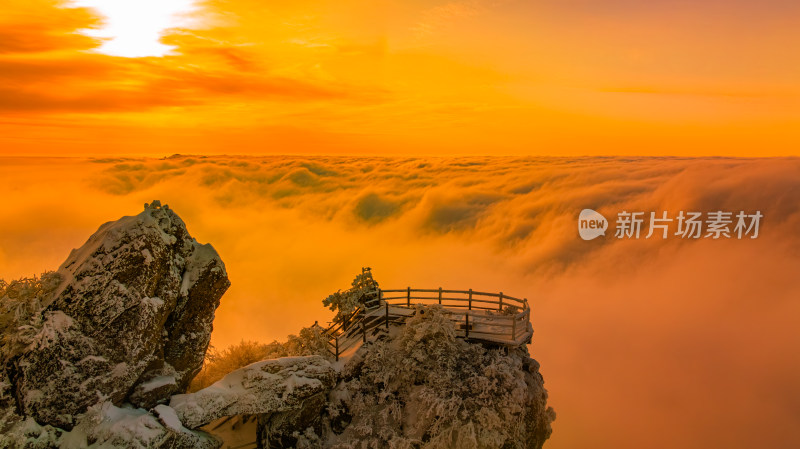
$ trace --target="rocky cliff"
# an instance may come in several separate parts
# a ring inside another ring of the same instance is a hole
[[[54,286],[25,305],[19,298],[10,298],[8,288],[2,302],[9,322],[19,316],[18,309],[26,310],[25,318],[4,330],[17,333],[11,338],[5,334],[2,355],[3,377],[0,406],[4,406],[3,434],[23,421],[61,430],[71,430],[83,416],[99,416],[115,407],[146,410],[168,400],[173,393],[183,393],[201,367],[210,338],[215,310],[229,284],[224,264],[211,245],[200,245],[188,232],[184,223],[172,210],[156,201],[146,205],[142,213],[102,225],[81,248],[73,251],[55,274],[47,275]]]
[[[285,344],[273,343],[267,359],[236,369],[200,391],[186,394],[186,388],[201,368],[209,342],[215,310],[230,284],[222,261],[211,245],[202,245],[190,236],[179,216],[156,201],[139,214],[104,224],[81,248],[72,252],[58,271],[33,280],[0,284],[0,448],[217,448],[223,445],[226,428],[207,424],[235,417],[252,425],[226,429],[237,433],[236,440],[263,448],[532,449],[540,449],[550,435],[554,412],[549,406],[537,362],[529,357],[525,346],[513,347],[461,340],[441,306],[418,307],[413,315],[336,363],[329,354],[325,332],[318,326],[309,327]],[[246,426],[252,434],[241,435]]]
[[[340,369],[339,380],[322,406],[309,399],[305,414],[302,410],[259,415],[257,433],[260,448],[312,448],[353,449],[374,447],[436,449],[540,449],[550,436],[555,413],[547,404],[547,397],[538,363],[529,356],[524,346],[515,348],[465,341],[456,337],[454,325],[439,306],[418,307],[416,314],[404,324],[383,337],[360,348]]]

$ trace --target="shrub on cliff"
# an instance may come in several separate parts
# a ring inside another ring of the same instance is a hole
[[[274,341],[268,344],[252,341],[243,340],[220,351],[210,348],[206,355],[206,359],[201,371],[192,381],[189,391],[197,391],[210,385],[235,370],[259,361],[284,357],[316,355],[321,355],[327,358],[331,357],[326,348],[327,341],[322,334],[322,329],[318,325],[301,329],[298,335],[290,335],[285,342]]]
[[[334,322],[340,322],[343,318],[348,316],[378,289],[379,285],[372,276],[371,269],[367,267],[362,269],[362,273],[356,276],[351,285],[350,289],[333,293],[323,300],[323,305],[335,312]]]
[[[0,278],[0,363],[4,364],[15,352],[20,350],[29,344],[31,338],[36,332],[41,320],[39,315],[43,308],[49,300],[61,281],[61,277],[55,272],[49,271],[44,273],[39,277],[25,278],[8,282]]]

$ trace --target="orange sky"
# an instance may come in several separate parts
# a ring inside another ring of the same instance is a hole
[[[792,155],[800,143],[800,29],[796,25],[800,4],[793,1],[691,1],[573,0],[357,1],[353,0],[272,2],[241,0],[108,2],[44,0],[5,0],[0,7],[0,154],[11,155],[169,154],[173,153],[548,154]],[[103,12],[75,6],[134,4],[132,9],[105,6]]]
[[[796,159],[454,159],[426,157],[461,154],[569,155],[792,156],[800,149],[800,2],[793,0],[462,0],[300,0],[273,2],[259,0],[1,0],[0,5],[0,156],[99,156],[58,159],[0,157],[0,181],[6,205],[0,217],[0,277],[11,279],[55,268],[103,222],[139,212],[143,203],[158,198],[178,212],[199,241],[212,243],[226,262],[233,284],[217,312],[213,343],[222,348],[245,337],[268,342],[330,315],[319,302],[369,264],[384,287],[449,287],[499,291],[531,299],[536,332],[532,347],[559,415],[549,449],[796,448],[800,443],[797,417],[800,335],[797,331],[800,253],[800,162]],[[753,241],[655,243],[578,240],[574,215],[585,206],[602,210],[761,209],[766,213],[763,238]],[[157,159],[170,154],[303,154],[299,157]],[[401,155],[397,158],[311,158],[307,155]]]

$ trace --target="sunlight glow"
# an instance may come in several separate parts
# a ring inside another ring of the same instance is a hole
[[[105,22],[103,28],[86,30],[83,32],[89,36],[107,39],[97,51],[110,55],[128,57],[165,56],[174,48],[159,42],[165,30],[179,26],[185,26],[188,21],[187,13],[193,12],[196,0],[75,0],[75,6],[94,8],[103,18]]]

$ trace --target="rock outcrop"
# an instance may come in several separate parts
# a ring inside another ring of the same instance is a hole
[[[41,312],[33,316],[28,327],[33,329],[27,346],[6,357],[6,370],[20,414],[34,418],[40,424],[47,424],[63,429],[72,429],[76,417],[97,403],[110,402],[118,406],[127,403],[146,409],[167,400],[171,394],[183,392],[201,367],[210,338],[215,309],[230,284],[222,261],[211,245],[202,245],[190,236],[183,221],[170,209],[156,201],[139,214],[104,224],[81,248],[73,251],[58,271],[62,282],[43,303]]]
[[[212,246],[197,244],[175,212],[155,202],[138,215],[105,224],[53,274],[15,284],[0,284],[0,425],[0,448],[118,448],[218,449],[223,440],[198,429],[220,418],[244,415],[252,430],[248,442],[269,449],[384,447],[432,449],[541,449],[550,434],[555,414],[548,404],[538,363],[530,357],[525,346],[506,346],[457,338],[454,324],[441,306],[418,306],[414,315],[392,327],[335,364],[325,357],[328,343],[314,326],[279,348],[289,355],[303,355],[260,361],[233,371],[209,387],[187,395],[187,386],[201,368],[209,342],[215,310],[229,285],[224,265]],[[215,424],[204,428],[214,432],[220,428]]]
[[[263,414],[258,417],[257,440],[260,448],[301,448],[414,447],[424,449],[454,448],[465,449],[540,449],[551,434],[551,423],[555,418],[555,412],[547,406],[547,395],[537,361],[529,357],[525,346],[513,347],[466,341],[456,338],[454,326],[441,307],[420,307],[416,315],[381,339],[361,347],[344,365],[338,382],[323,403],[316,403],[314,396],[308,399],[303,407],[291,412]]]
[[[256,443],[258,448],[271,449],[285,449],[298,447],[298,443],[307,435],[320,435],[323,430],[322,425],[326,412],[328,401],[327,394],[319,393],[304,400],[302,406],[295,409],[277,413],[257,415]]]
[[[106,401],[89,409],[72,431],[64,434],[58,441],[58,447],[62,449],[107,448],[139,448],[143,449],[158,448],[183,449],[218,449],[221,445],[221,441],[208,433],[186,429],[177,418],[174,411],[165,405],[157,405],[152,412],[139,408],[129,406],[117,407]]]
[[[337,381],[337,372],[329,362],[319,355],[306,357],[289,357],[258,362],[232,372],[219,381],[204,389],[193,393],[176,395],[171,398],[169,405],[185,427],[198,428],[222,417],[240,415],[269,414],[302,411],[316,398],[322,398],[323,402]]]

